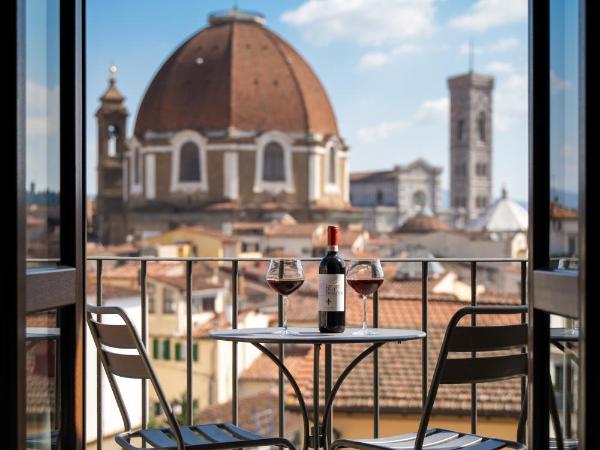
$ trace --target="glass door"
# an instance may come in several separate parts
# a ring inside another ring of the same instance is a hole
[[[587,291],[582,285],[582,272],[586,265],[585,214],[586,191],[585,136],[585,108],[587,92],[585,86],[586,0],[544,0],[530,2],[530,255],[530,320],[531,324],[529,397],[530,419],[529,448],[552,448],[559,439],[567,449],[582,442],[582,415],[585,410],[586,387],[580,372],[585,361],[581,350],[581,337],[585,334],[581,316],[582,306],[587,302]]]
[[[13,109],[15,140],[13,149],[16,172],[13,181],[13,214],[7,217],[8,221],[14,220],[15,242],[12,264],[16,264],[13,295],[6,300],[13,303],[15,324],[13,336],[16,362],[14,376],[17,388],[14,398],[16,415],[13,448],[66,449],[83,448],[83,392],[84,242],[83,238],[84,216],[82,129],[82,2],[78,0],[15,0],[10,2],[14,12],[13,21],[15,56],[15,103]],[[14,167],[6,167],[2,177],[9,177]]]

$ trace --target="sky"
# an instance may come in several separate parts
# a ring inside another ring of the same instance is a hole
[[[350,147],[350,171],[383,170],[421,158],[444,167],[441,186],[448,190],[448,104],[447,77],[469,71],[469,42],[473,42],[474,70],[496,78],[493,102],[493,196],[499,196],[502,186],[506,186],[510,197],[522,201],[527,199],[528,180],[527,93],[527,0],[238,0],[241,10],[257,11],[265,15],[268,27],[285,39],[303,55],[323,83],[335,110],[341,135]],[[130,115],[129,128],[133,127],[138,108],[146,88],[161,65],[173,51],[187,39],[206,26],[209,13],[230,8],[234,3],[212,0],[87,0],[87,108],[88,194],[96,193],[96,152],[97,130],[94,116],[100,95],[106,89],[109,65],[116,64],[118,87],[125,96]]]

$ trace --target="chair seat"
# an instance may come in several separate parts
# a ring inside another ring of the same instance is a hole
[[[563,442],[563,449],[566,450],[577,450],[578,448],[578,440],[576,439],[564,439]],[[550,439],[549,449],[554,450],[559,448],[556,439],[552,438],[553,439]]]
[[[526,446],[515,442],[489,438],[481,436],[448,430],[435,428],[426,430],[423,448],[429,450],[455,450],[465,448],[472,450],[522,449],[526,449]],[[415,441],[417,433],[408,433],[403,435],[391,436],[374,439],[340,439],[335,441],[332,445],[332,449],[343,448],[354,448],[363,450],[413,450],[415,446]]]
[[[226,449],[246,447],[271,446],[280,446],[294,449],[293,445],[285,438],[264,436],[244,429],[231,424],[206,424],[180,427],[186,450],[203,449]],[[169,450],[177,449],[176,441],[169,427],[160,429],[146,429],[123,433],[114,438],[118,445],[127,450],[136,450],[150,448]],[[134,438],[141,438],[152,447],[136,447],[129,441]]]

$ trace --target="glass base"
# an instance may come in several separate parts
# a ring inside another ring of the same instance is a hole
[[[375,335],[378,333],[373,330],[366,328],[362,328],[358,330],[353,332],[352,335],[357,336],[364,336]]]
[[[289,329],[283,328],[281,328],[273,332],[274,335],[298,335],[299,333],[295,331]]]

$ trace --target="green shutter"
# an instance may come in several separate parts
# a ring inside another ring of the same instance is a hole
[[[192,349],[192,358],[194,362],[197,362],[198,360],[198,344],[194,343]]]
[[[175,360],[177,361],[181,361],[182,359],[181,349],[181,345],[180,343],[176,343],[175,346]]]
[[[160,357],[160,345],[158,339],[153,339],[153,358],[155,359],[159,359]]]
[[[163,341],[163,359],[168,360],[170,360],[170,340],[166,339],[168,340]]]

